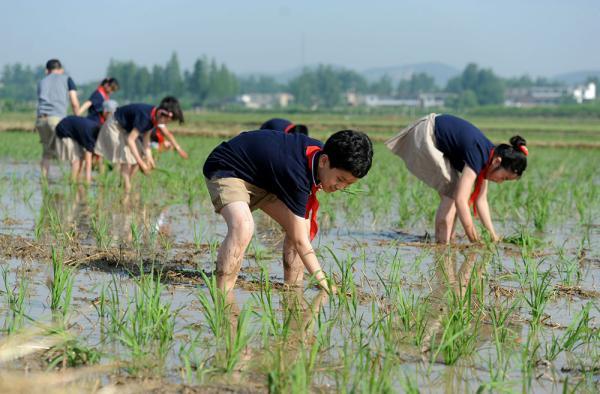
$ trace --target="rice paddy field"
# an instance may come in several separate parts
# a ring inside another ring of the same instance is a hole
[[[410,114],[394,116],[298,116],[321,137],[342,128],[354,127],[367,132],[376,142],[373,169],[350,192],[320,193],[320,231],[314,244],[323,267],[341,289],[338,295],[323,293],[309,279],[301,289],[284,286],[281,251],[283,233],[273,220],[255,211],[256,231],[244,261],[231,304],[217,291],[212,273],[218,247],[226,232],[223,219],[213,212],[202,174],[203,160],[225,136],[255,127],[272,114],[190,114],[178,140],[191,157],[184,161],[172,152],[158,154],[158,169],[147,177],[137,173],[130,195],[122,193],[115,170],[98,176],[91,187],[69,184],[69,168],[53,165],[48,183],[40,181],[38,163],[41,150],[36,133],[25,132],[34,121],[18,114],[6,118],[0,141],[0,392],[566,392],[599,392],[600,380],[600,123],[584,120],[519,119],[495,118],[473,120],[497,143],[518,132],[530,141],[529,167],[520,181],[490,186],[489,197],[493,220],[504,242],[470,245],[463,239],[453,246],[436,246],[431,240],[438,195],[408,173],[401,161],[386,150],[381,142],[408,123]]]

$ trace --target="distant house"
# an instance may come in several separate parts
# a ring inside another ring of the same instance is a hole
[[[353,93],[351,94],[347,94],[346,99],[347,103],[352,106],[363,105],[369,107],[407,107],[420,108],[443,107],[446,99],[448,95],[443,93],[423,93],[413,97],[398,98],[374,95],[358,95]]]
[[[569,95],[569,89],[561,86],[532,86],[534,87],[520,88],[514,88],[508,89],[505,93],[505,105],[515,107],[530,107],[538,105],[542,105],[557,104],[567,96]]]
[[[596,98],[596,85],[594,82],[590,82],[589,84],[583,85],[578,86],[573,89],[573,97],[575,98],[576,102],[580,104],[584,101],[595,100]]]
[[[560,104],[566,98],[573,97],[578,104],[588,100],[594,100],[596,97],[596,84],[592,82],[585,85],[575,87],[555,86],[535,86],[527,88],[518,88],[508,89],[505,94],[505,105],[516,107],[530,107],[540,105],[553,105]]]
[[[249,93],[238,96],[237,101],[247,108],[252,109],[259,109],[282,108],[287,107],[294,98],[290,93],[275,93],[271,94],[265,93]]]

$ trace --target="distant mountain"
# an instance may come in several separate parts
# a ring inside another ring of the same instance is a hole
[[[565,73],[560,74],[553,77],[552,79],[562,82],[568,85],[575,85],[585,83],[588,77],[594,77],[600,79],[600,70],[590,70],[586,71],[580,71]]]
[[[425,73],[430,75],[434,78],[436,85],[444,88],[448,80],[460,74],[461,70],[443,63],[435,62],[431,62],[429,63],[420,63],[404,65],[385,67],[371,68],[363,71],[362,74],[370,81],[378,80],[384,75],[386,74],[392,78],[396,83],[403,79],[409,79],[413,73]]]

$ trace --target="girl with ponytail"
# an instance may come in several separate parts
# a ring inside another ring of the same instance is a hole
[[[156,166],[150,146],[151,136],[151,131],[156,128],[162,130],[182,157],[187,158],[186,152],[181,149],[174,137],[167,128],[166,124],[176,119],[180,123],[184,122],[183,114],[178,100],[174,97],[170,96],[164,98],[158,106],[136,103],[118,107],[113,116],[109,117],[100,130],[96,146],[95,153],[115,164],[121,164],[121,173],[126,191],[131,189],[130,179],[138,168],[145,174],[149,174]]]
[[[451,115],[430,114],[411,125],[386,142],[387,147],[404,160],[408,169],[420,179],[439,192],[441,201],[436,214],[435,226],[436,242],[448,244],[453,237],[457,215],[470,241],[476,243],[480,238],[476,231],[470,211],[469,206],[473,206],[474,216],[478,216],[494,241],[501,239],[495,231],[491,218],[487,199],[488,181],[499,183],[509,180],[518,180],[526,169],[528,152],[525,139],[519,136],[512,137],[509,144],[493,145],[477,127],[465,120]]]

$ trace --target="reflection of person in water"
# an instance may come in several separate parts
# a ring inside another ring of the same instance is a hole
[[[328,298],[328,293],[324,290],[320,290],[314,297],[310,303],[304,296],[304,289],[300,286],[294,286],[279,293],[282,309],[280,322],[282,326],[288,325],[288,329],[287,333],[284,337],[285,342],[272,346],[279,346],[278,353],[282,358],[280,362],[289,366],[293,365],[297,360],[303,350],[303,345],[312,345],[315,340],[315,334],[314,323],[322,308]],[[230,306],[229,313],[230,328],[232,337],[236,335],[236,329],[240,310],[233,296],[234,292],[227,292],[227,298]],[[252,349],[248,346],[242,353],[239,368],[241,370],[247,369],[250,362],[254,357]]]
[[[322,289],[316,294],[311,303],[305,298],[303,288],[295,286],[281,294],[281,302],[283,311],[282,322],[289,321],[290,327],[290,333],[286,344],[293,349],[299,343],[308,343],[312,342],[314,331],[314,322],[324,304],[328,298],[328,293]]]
[[[168,207],[164,206],[155,206],[143,202],[139,192],[133,192],[125,196],[117,208],[108,210],[111,217],[107,218],[110,225],[111,233],[110,235],[114,242],[124,242],[128,243],[137,242],[145,242],[152,238],[156,239],[160,233],[163,236],[170,236],[170,228],[169,223],[166,217]],[[107,201],[106,206],[112,206],[116,201]],[[140,238],[134,240],[134,232],[137,232]],[[102,215],[106,212],[98,211],[97,215]],[[109,197],[108,195],[103,195],[105,199]]]
[[[422,343],[422,353],[430,350],[431,343],[435,336],[442,333],[444,320],[456,305],[456,300],[463,300],[473,309],[482,307],[483,296],[480,284],[484,263],[478,260],[479,254],[472,252],[465,255],[465,260],[457,272],[455,252],[444,252],[436,257],[436,276],[429,299],[431,303],[427,326]],[[469,301],[463,298],[469,296]]]
[[[85,186],[80,185],[75,189],[67,189],[71,191],[63,194],[63,189],[55,190],[48,188],[42,188],[42,203],[40,207],[40,212],[39,219],[44,227],[49,226],[60,225],[61,232],[66,233],[73,234],[77,236],[85,237],[89,232],[89,212]]]

